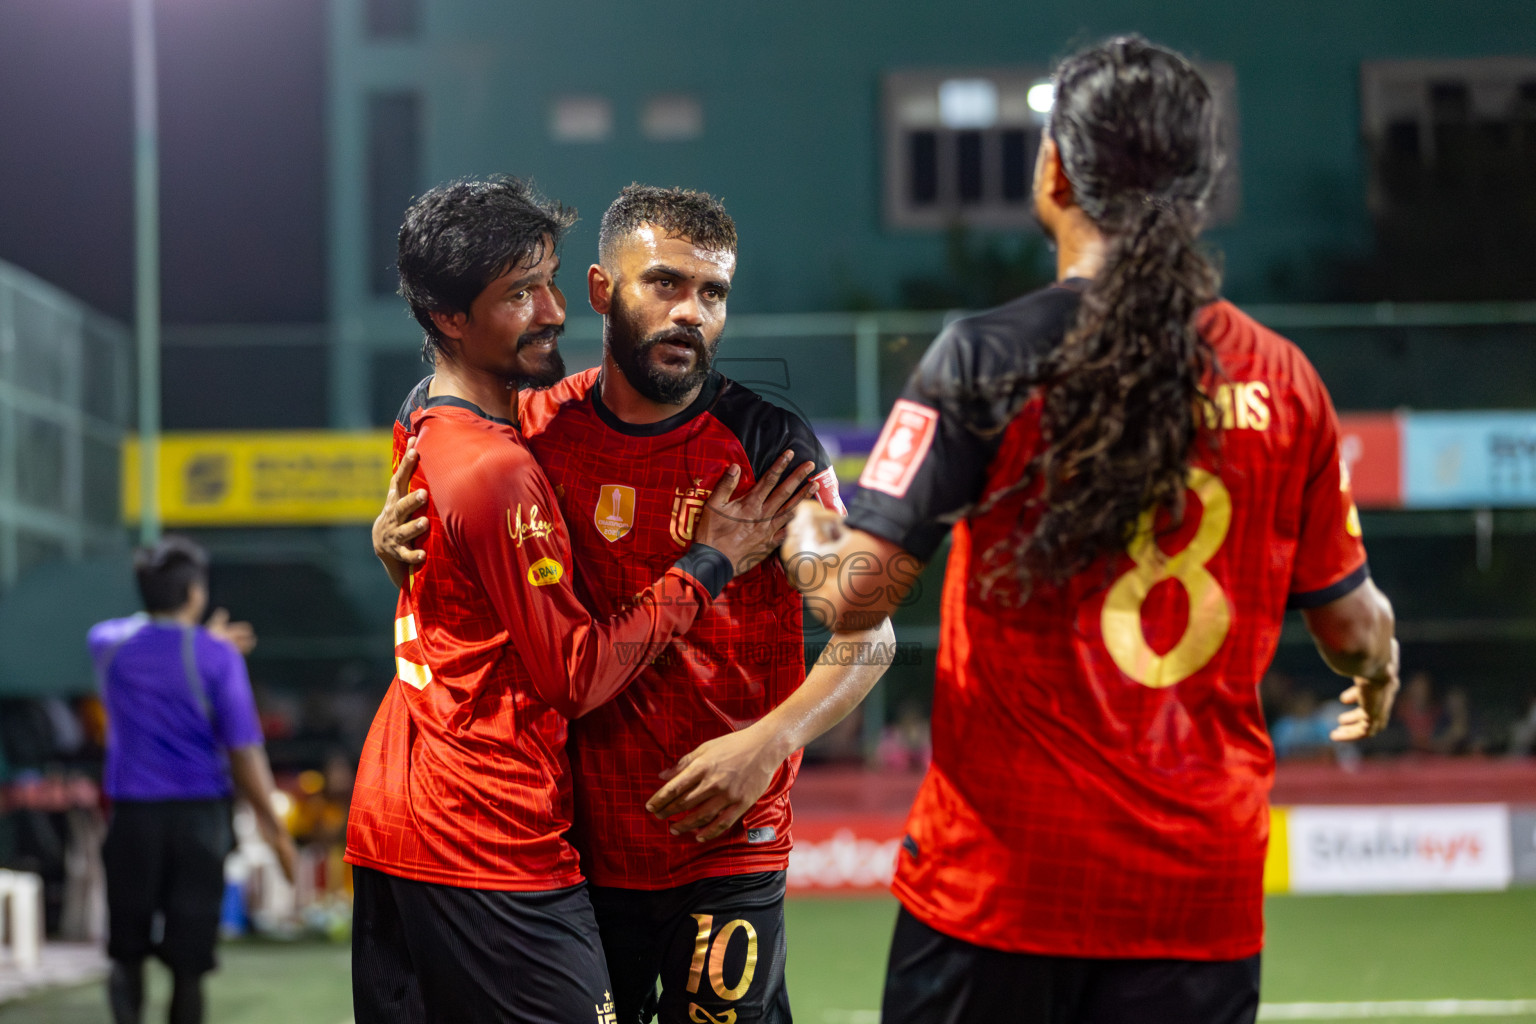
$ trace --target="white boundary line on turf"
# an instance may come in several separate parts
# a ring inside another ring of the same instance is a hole
[[[1446,1018],[1455,1017],[1494,1017],[1536,1014],[1536,999],[1492,1000],[1462,999],[1382,1001],[1263,1003],[1259,1009],[1258,1021],[1296,1020],[1301,1021],[1329,1021],[1394,1017]],[[878,1024],[880,1015],[877,1009],[827,1009],[822,1014],[823,1024]]]
[[[1320,1021],[1390,1017],[1420,1017],[1427,1018],[1516,1016],[1536,1013],[1536,999],[1490,1000],[1465,999],[1368,1001],[1356,1002],[1301,1002],[1261,1004],[1258,1015],[1259,1021],[1299,1020]]]

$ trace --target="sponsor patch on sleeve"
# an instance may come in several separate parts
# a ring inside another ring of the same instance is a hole
[[[905,399],[898,399],[894,406],[859,479],[859,486],[882,492],[897,498],[904,497],[917,471],[930,449],[936,432],[939,414],[936,410]]]
[[[835,467],[830,466],[812,478],[818,486],[817,499],[825,508],[843,515],[847,513],[846,507],[840,496],[839,487]]]
[[[543,586],[558,583],[563,577],[564,570],[562,564],[550,557],[544,557],[533,563],[529,568],[527,575],[528,582],[534,586]]]

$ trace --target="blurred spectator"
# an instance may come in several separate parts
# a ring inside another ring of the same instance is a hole
[[[1508,753],[1513,757],[1529,756],[1536,753],[1536,690],[1528,694],[1525,713],[1511,725]]]
[[[101,854],[106,872],[111,970],[107,988],[115,1024],[139,1024],[144,996],[143,962],[152,952],[170,967],[174,978],[169,1017],[171,1024],[198,1024],[203,1018],[202,976],[215,967],[214,950],[224,889],[224,859],[233,846],[230,797],[236,787],[247,800],[291,880],[297,852],[273,809],[273,784],[242,653],[255,644],[251,628],[216,610],[208,628],[200,626],[208,604],[206,552],[186,539],[170,537],[135,554],[134,567],[146,613],[96,624],[87,637],[108,716],[104,789],[114,806]]]
[[[98,694],[77,698],[75,705],[85,739],[85,755],[99,767],[104,754],[106,742],[106,711]]]
[[[1284,759],[1295,759],[1331,757],[1332,745],[1329,736],[1336,720],[1336,714],[1330,719],[1328,706],[1322,705],[1312,691],[1303,688],[1292,690],[1287,696],[1283,711],[1271,727],[1271,737],[1277,757]]]
[[[1345,770],[1354,770],[1360,763],[1361,753],[1353,743],[1333,741],[1330,736],[1346,706],[1336,700],[1321,701],[1310,690],[1294,688],[1290,691],[1286,708],[1271,728],[1271,738],[1278,758],[1294,760],[1334,760]]]
[[[0,701],[0,743],[3,747],[10,772],[27,770],[40,771],[59,758],[58,734],[44,701],[26,698]]]
[[[1417,752],[1433,752],[1436,748],[1436,735],[1441,729],[1442,711],[1434,699],[1432,678],[1428,672],[1418,671],[1409,678],[1398,700],[1394,715],[1403,726],[1408,736],[1410,750]]]
[[[0,834],[0,866],[30,872],[42,878],[45,933],[77,940],[91,937],[80,928],[83,919],[67,914],[72,895],[77,905],[81,892],[71,892],[72,880],[84,878],[85,873],[73,870],[82,857],[96,857],[91,819],[99,816],[98,788],[87,773],[91,772],[89,736],[66,702],[56,698],[17,698],[0,701],[0,809],[5,812]]]
[[[354,777],[351,759],[336,751],[328,758],[323,771],[309,770],[301,773],[298,780],[299,795],[292,812],[291,827],[296,839],[303,843],[326,847],[343,845]]]
[[[1486,746],[1486,739],[1478,727],[1466,688],[1458,686],[1450,689],[1442,701],[1436,698],[1432,676],[1427,671],[1417,671],[1408,679],[1394,713],[1407,735],[1409,751],[1453,755],[1482,753]]]
[[[914,700],[908,700],[902,704],[897,720],[883,729],[876,753],[876,761],[882,769],[893,771],[924,771],[928,768],[932,755],[930,723],[920,703]]]
[[[1432,742],[1432,747],[1437,753],[1458,755],[1483,753],[1487,741],[1476,726],[1467,691],[1459,686],[1451,689],[1446,695],[1440,718]]]
[[[297,703],[286,695],[277,693],[257,682],[253,687],[262,733],[268,741],[287,739],[296,734],[299,711]]]
[[[306,770],[297,779],[299,792],[290,817],[290,827],[303,849],[302,862],[306,876],[299,884],[300,896],[314,909],[325,910],[334,905],[344,905],[350,896],[350,869],[343,861],[347,820],[355,775],[352,757],[334,750],[325,763],[324,771]]]

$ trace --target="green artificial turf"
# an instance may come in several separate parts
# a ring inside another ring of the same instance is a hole
[[[1269,939],[1264,968],[1265,1003],[1334,1002],[1447,999],[1536,1000],[1536,888],[1501,893],[1273,898],[1268,903]],[[788,982],[798,1024],[874,1024],[896,903],[889,899],[791,899],[786,912],[789,941]],[[210,1024],[346,1024],[351,1020],[347,947],[317,943],[225,943],[222,970],[208,982]],[[3,1024],[106,1024],[108,1017],[100,985],[48,993],[0,1008]],[[154,971],[146,1022],[163,1020],[166,985],[163,971]],[[1520,1016],[1439,1018],[1465,1024],[1483,1019],[1511,1024],[1536,1024],[1536,1013]],[[1435,1018],[1372,1016],[1375,1024],[1422,1023]]]
[[[1322,897],[1288,896],[1267,901],[1268,942],[1264,961],[1264,999],[1268,1001],[1322,1001],[1460,999],[1536,999],[1536,888],[1504,892]],[[1501,1018],[1536,1021],[1536,1014],[1523,1018]]]
[[[251,941],[224,943],[220,950],[221,969],[209,977],[205,987],[208,1024],[348,1024],[351,1020],[350,953],[349,946],[316,942],[283,943]],[[0,1022],[7,1024],[111,1024],[103,984],[94,984],[52,992],[0,1007]],[[169,974],[155,961],[147,966],[148,989],[144,1018],[145,1024],[164,1024],[169,993]]]

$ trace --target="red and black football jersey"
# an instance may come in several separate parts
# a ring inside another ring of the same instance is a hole
[[[1219,441],[1202,445],[1189,475],[1188,509],[1181,524],[1146,519],[1125,553],[1058,586],[1038,582],[1026,595],[1012,570],[1015,541],[1032,524],[1024,493],[994,498],[1019,480],[1040,448],[1038,388],[1019,408],[992,402],[974,383],[1030,375],[1070,328],[1079,305],[1081,283],[1066,282],[953,324],[935,341],[892,412],[862,475],[847,522],[927,559],[953,529],[943,600],[933,726],[934,757],[910,816],[894,889],[913,915],[952,937],[1001,950],[1093,957],[1231,959],[1249,956],[1262,948],[1262,881],[1273,758],[1256,690],[1274,655],[1286,607],[1315,607],[1347,594],[1367,578],[1365,554],[1341,456],[1337,419],[1326,390],[1300,351],[1223,300],[1203,310],[1197,324],[1214,349],[1222,372],[1208,384]]]
[[[758,720],[801,685],[805,661],[801,599],[776,558],[771,558],[729,583],[687,634],[647,666],[627,692],[572,724],[570,753],[576,784],[576,838],[588,877],[596,884],[641,889],[667,888],[710,876],[783,869],[791,846],[789,790],[801,759],[798,752],[783,766],[762,798],[726,835],[703,845],[690,835],[676,836],[643,809],[646,800],[663,784],[658,774],[701,743]],[[627,609],[643,587],[686,549],[703,502],[729,465],[741,465],[744,490],[787,448],[796,451],[794,465],[814,459],[822,502],[840,510],[835,473],[808,423],[715,372],[690,407],[659,423],[636,425],[619,420],[601,401],[597,368],[525,398],[522,417],[529,444],[552,483],[568,525],[583,595],[599,616]]]
[[[564,837],[571,824],[571,789],[565,747],[567,720],[614,696],[671,639],[689,627],[729,569],[720,553],[698,548],[656,571],[623,609],[594,620],[575,595],[579,574],[554,493],[516,428],[458,399],[439,396],[395,426],[395,458],[398,463],[410,432],[416,433],[421,460],[411,483],[428,491],[426,559],[399,596],[395,626],[397,674],[376,714],[360,760],[350,811],[346,859],[351,863],[422,881],[476,889],[549,891],[581,881],[577,854]]]

